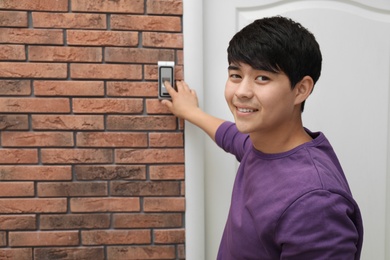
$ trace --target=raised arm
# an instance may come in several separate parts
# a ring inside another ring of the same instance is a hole
[[[162,100],[162,103],[167,106],[172,113],[178,117],[188,121],[202,129],[205,132],[215,141],[215,134],[218,128],[224,121],[224,120],[215,117],[206,113],[200,109],[198,103],[198,99],[195,91],[189,88],[189,86],[183,81],[177,81],[177,91],[175,91],[169,82],[165,82],[165,86],[172,98],[172,100]]]

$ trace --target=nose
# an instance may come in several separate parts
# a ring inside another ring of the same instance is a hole
[[[239,84],[235,92],[235,96],[242,99],[247,98],[247,99],[253,97],[253,85],[247,80],[243,79]]]

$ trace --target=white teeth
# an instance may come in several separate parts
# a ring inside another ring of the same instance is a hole
[[[239,113],[240,112],[247,113],[253,112],[256,110],[244,108],[238,108]]]

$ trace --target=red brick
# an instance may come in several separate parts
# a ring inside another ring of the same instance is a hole
[[[36,215],[0,215],[0,229],[3,230],[32,230],[36,229]],[[0,259],[4,259],[1,256],[1,250],[0,253]]]
[[[144,198],[144,207],[143,207],[145,212],[184,212],[185,210],[185,199],[176,197],[172,198],[167,197],[165,198]]]
[[[110,191],[111,195],[116,196],[129,196],[133,197],[138,196],[180,196],[180,182],[168,181],[156,181],[150,182],[140,181],[138,182],[134,181],[130,182],[118,181],[114,181],[110,183]]]
[[[104,248],[102,247],[73,247],[59,248],[61,247],[52,248],[46,247],[48,248],[34,248],[34,259],[59,259],[57,260],[64,259],[62,260],[69,259],[83,259],[104,260]]]
[[[0,18],[1,16],[0,22],[0,26],[3,27],[27,27],[28,25],[28,23],[27,12],[9,11],[0,11]]]
[[[134,113],[142,113],[143,109],[143,99],[134,99],[104,98],[84,98],[86,99],[80,98],[73,98],[73,112],[76,113],[127,113],[125,114]]]
[[[40,217],[40,229],[45,230],[71,229],[95,229],[110,228],[110,218],[109,214],[58,214],[54,215],[42,214]]]
[[[113,1],[97,0],[93,1],[77,0],[72,0],[72,11],[98,12],[103,12],[126,13],[144,13],[144,0],[117,0]]]
[[[172,114],[168,108],[164,105],[162,104],[160,100],[156,99],[147,99],[146,102],[146,110],[147,114]]]
[[[63,213],[67,211],[67,202],[66,198],[50,199],[52,198],[46,199],[38,199],[33,198],[29,199],[0,199],[0,213],[19,213],[17,214],[24,213]]]
[[[104,130],[104,117],[99,115],[32,115],[32,128],[36,130]]]
[[[53,164],[68,164],[79,163],[77,164],[84,163],[113,163],[113,151],[106,149],[42,149],[41,154],[41,159],[42,163]]]
[[[147,137],[147,133],[112,133],[104,132],[106,133],[94,132],[89,132],[85,133],[77,133],[76,137],[77,147],[147,147],[148,142]]]
[[[186,259],[185,245],[178,245],[177,248],[177,255],[179,259]]]
[[[114,228],[167,228],[182,227],[183,223],[183,218],[182,214],[178,213],[156,213],[140,214],[132,213],[130,214],[120,213],[118,214],[114,214],[113,219],[113,224]]]
[[[0,182],[0,197],[30,197],[34,196],[34,183],[32,182]]]
[[[160,60],[174,60],[174,50],[154,49],[130,48],[110,47],[105,48],[105,61],[109,62],[126,63],[156,63]]]
[[[153,166],[153,165],[149,167],[149,171],[150,179],[153,180],[184,180],[185,176],[185,169],[184,165],[163,165]]]
[[[71,180],[72,176],[72,171],[71,166],[33,166],[0,166],[0,180],[3,181],[11,180],[16,181],[16,180],[27,181],[52,180]]]
[[[157,244],[162,244],[185,243],[185,230],[183,229],[171,229],[167,230],[154,230],[154,242]]]
[[[158,260],[167,259],[175,259],[175,246],[108,246],[107,249],[107,254],[108,260],[127,259],[127,260],[140,259],[160,259]]]
[[[29,260],[33,260],[32,255],[33,248],[1,248],[0,251],[0,259],[12,259]]]
[[[83,245],[113,245],[146,244],[151,244],[151,234],[150,230],[93,230],[91,231],[81,231],[82,241]]]
[[[118,163],[184,163],[184,149],[116,149],[115,152],[115,161]]]
[[[0,130],[26,130],[29,128],[28,123],[28,116],[26,115],[15,115],[11,114],[9,115],[0,115]]]
[[[183,50],[178,50],[176,51],[177,63],[175,64],[183,66],[184,64],[184,57]]]
[[[74,145],[73,140],[73,134],[70,132],[2,132],[1,135],[3,147],[38,147],[42,146],[49,147],[69,147]]]
[[[38,153],[36,149],[0,149],[0,164],[27,164],[38,163]]]
[[[0,231],[0,246],[6,246],[7,244],[7,233],[4,231]]]
[[[79,240],[78,231],[40,231],[36,232],[9,232],[9,242],[10,246],[14,247],[27,246],[66,246],[79,245]]]
[[[181,21],[180,17],[164,16],[148,16],[130,15],[132,16],[124,15],[117,15],[113,14],[111,17],[111,28],[120,30],[147,31],[161,31],[176,32],[180,32],[182,28],[181,27]]]
[[[142,39],[142,43],[144,47],[150,47],[169,48],[183,48],[183,35],[178,33],[168,33],[148,32],[144,32],[143,35]]]
[[[69,96],[73,97],[78,96],[104,96],[104,81],[41,81],[37,80],[39,81],[34,81],[34,92],[35,96]]]
[[[113,165],[93,165],[89,166],[85,165],[76,165],[74,170],[75,174],[77,180],[114,180],[118,179],[127,180],[146,180],[146,167],[143,165],[125,165],[121,166]]]
[[[183,0],[148,0],[147,3],[147,13],[150,14],[155,14],[182,15],[183,13]]]
[[[64,43],[63,38],[63,31],[59,29],[53,29],[49,30],[43,29],[38,29],[16,28],[0,28],[0,43],[4,43],[37,44],[46,44],[61,45]]]
[[[3,246],[7,246],[7,233],[4,231],[0,231],[0,246],[5,247]]]
[[[102,79],[119,80],[119,79],[126,80],[124,79],[133,80],[138,80],[142,79],[142,65],[108,64],[71,64],[70,74],[72,79]]]
[[[117,97],[125,96],[126,97],[157,97],[158,93],[158,83],[156,82],[129,82],[121,81],[115,82],[109,81],[111,82],[107,82],[107,94],[108,96]]]
[[[68,45],[76,45],[99,46],[127,46],[125,47],[133,46],[137,46],[139,41],[137,32],[130,32],[108,31],[104,31],[82,30],[67,30],[67,41]]]
[[[107,129],[110,130],[175,130],[177,127],[177,119],[173,116],[113,116],[109,115],[107,118]]]
[[[13,0],[2,0],[0,3],[0,8],[3,9],[29,10],[61,11],[68,11],[68,0],[55,0],[57,1],[49,0],[31,0],[27,1]]]
[[[26,56],[25,47],[22,45],[0,45],[0,60],[12,61],[13,60],[17,61],[20,60],[26,60]],[[1,16],[1,12],[0,14]]]
[[[70,112],[70,104],[69,99],[65,98],[27,98],[29,99],[23,98],[0,98],[0,112],[27,113],[43,113],[47,112],[56,113],[65,113]]]
[[[145,65],[144,68],[144,76],[146,80],[158,80],[158,69],[157,65]],[[180,80],[177,77],[176,72],[175,70],[175,80]]]
[[[184,145],[183,133],[149,133],[149,146],[152,147],[183,147]]]
[[[180,130],[184,130],[185,122],[185,121],[186,120],[182,119],[177,120],[179,121],[179,124],[178,129]]]
[[[49,182],[47,183],[38,183],[37,188],[37,195],[40,197],[72,197],[79,196],[77,197],[86,196],[107,196],[108,192],[107,187],[107,182]]]
[[[72,213],[79,212],[133,212],[140,211],[140,202],[139,198],[102,198],[96,197],[98,198],[74,198],[70,199],[70,208]]]
[[[184,196],[185,196],[186,192],[185,191],[185,183],[186,185],[185,181],[182,181],[181,184],[181,195]]]
[[[35,12],[32,12],[32,19],[34,28],[68,28],[91,29],[106,29],[106,15],[100,14],[62,13]]]
[[[39,46],[29,46],[29,61],[41,61],[64,62],[102,62],[102,52],[101,48],[93,47],[61,47]]]
[[[31,81],[29,80],[0,80],[0,95],[4,95],[6,96],[10,95],[19,96],[26,96],[31,94]]]
[[[0,77],[11,78],[54,78],[63,79],[67,77],[67,64],[39,63],[28,63],[8,62],[0,63]]]

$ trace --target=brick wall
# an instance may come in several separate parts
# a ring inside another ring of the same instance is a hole
[[[183,122],[174,117],[157,100],[157,60],[176,61],[176,78],[181,80],[183,73],[182,0],[0,0],[0,252],[0,259],[112,259],[184,259],[185,234],[184,229],[185,194],[184,189],[184,163]]]

